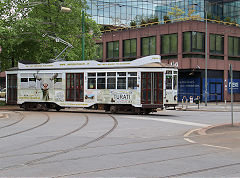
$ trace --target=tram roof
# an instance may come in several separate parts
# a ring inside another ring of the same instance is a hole
[[[175,68],[175,66],[169,64],[163,63],[161,63],[161,56],[157,55],[151,55],[153,56],[148,56],[131,61],[117,62],[108,62],[88,61],[60,61],[51,63],[31,64],[26,64],[18,63],[18,67],[9,69],[9,71],[14,70],[22,70],[41,69],[82,69],[80,68],[85,69],[98,68],[96,69],[105,68],[137,68],[135,67],[144,68]]]

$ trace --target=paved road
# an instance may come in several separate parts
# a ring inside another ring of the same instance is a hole
[[[195,177],[204,176],[217,177],[221,176],[226,177],[240,177],[239,145],[236,140],[239,139],[237,124],[232,131],[236,142],[227,143],[229,141],[226,134],[221,135],[223,128],[209,128],[213,125],[220,125],[230,121],[230,112],[224,112],[180,111],[163,111],[150,115],[111,115],[104,113],[98,113],[73,111],[69,110],[60,112],[45,112],[3,111],[0,112],[0,176],[29,176],[34,177],[38,176],[45,177],[84,177],[88,176],[93,177],[172,177],[177,176]],[[220,144],[222,139],[226,144]],[[210,129],[201,129],[206,127]]]

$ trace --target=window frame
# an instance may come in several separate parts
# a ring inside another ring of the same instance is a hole
[[[171,33],[173,34],[169,34],[161,35],[161,54],[165,54],[163,55],[168,54],[177,54],[178,53],[178,33]],[[168,49],[169,49],[167,53],[166,54],[163,50],[163,39],[164,37],[168,37],[169,39],[169,44]],[[172,43],[171,37],[174,35],[176,35],[177,37],[177,41],[176,42],[177,46],[175,47],[177,47],[177,51],[175,52],[172,51],[173,48],[171,47],[174,46]]]
[[[156,53],[156,36],[151,36],[149,37],[142,37],[141,40],[141,56],[155,55]],[[147,46],[147,52],[148,50],[147,54],[143,54],[143,40],[146,40],[144,39],[148,39]],[[155,47],[153,54],[151,51],[151,41],[152,43],[151,39],[154,39],[155,44],[154,49]]]
[[[107,42],[107,59],[112,59],[119,58],[119,41],[110,41],[112,42]],[[110,57],[109,53],[110,53],[109,48],[111,44],[112,46],[112,52],[111,55],[112,54]]]
[[[136,57],[137,55],[137,42],[137,38],[132,38],[134,39],[129,39],[123,40],[123,57],[126,58]],[[130,51],[128,55],[124,52],[126,51],[125,48],[126,50],[125,42],[129,42],[130,44],[130,50],[128,51]],[[133,50],[132,44],[135,40],[135,46],[136,48],[134,49]]]
[[[183,45],[182,43],[183,50],[182,48],[183,53],[191,53],[195,52],[204,53],[205,51],[205,40],[206,36],[205,32],[193,31],[185,31],[186,32],[183,32],[182,37],[182,41]],[[190,33],[190,51],[186,51],[185,46],[185,41],[184,37],[185,37],[184,33]],[[198,36],[197,36],[198,34],[202,34],[203,35],[202,42],[202,49],[200,49],[196,46],[198,46]],[[194,42],[193,37],[194,37],[193,34],[196,33],[196,41],[195,44],[196,48],[193,48],[193,42],[194,44],[193,40]]]
[[[209,38],[209,53],[215,55],[215,54],[218,55],[224,55],[224,35],[220,34],[216,34],[210,33]],[[217,48],[217,37],[220,37],[221,39],[221,51],[218,51]],[[211,50],[211,37],[214,37],[214,50]]]

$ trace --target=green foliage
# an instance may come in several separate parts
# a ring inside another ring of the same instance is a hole
[[[212,20],[213,19],[212,14],[208,13],[207,14],[207,18],[208,20]]]
[[[133,21],[130,21],[130,26],[132,26],[132,27],[137,25],[136,21],[135,20],[131,20]]]
[[[38,1],[41,3],[36,3],[36,1],[30,0],[28,4],[25,0],[16,0],[12,1],[6,0],[3,8],[1,8],[1,14],[5,14],[0,18],[0,46],[2,46],[2,52],[0,55],[0,59],[2,62],[3,69],[8,69],[12,64],[16,65],[19,60],[26,60],[40,62],[47,62],[51,59],[55,58],[66,46],[65,44],[55,42],[53,39],[47,37],[43,37],[43,34],[49,34],[61,38],[74,46],[69,52],[62,55],[62,56],[66,55],[65,60],[81,60],[82,50],[82,9],[86,10],[86,2],[79,0],[65,0],[63,5],[60,0],[48,0]],[[85,13],[85,59],[88,60],[96,58],[96,49],[95,40],[99,38],[100,34],[100,27],[92,19],[89,15]],[[60,11],[60,6],[71,7],[71,12],[65,13]],[[15,12],[10,11],[14,5]],[[93,34],[88,33],[93,30]]]
[[[227,17],[223,20],[225,20],[225,22],[229,22],[230,24],[231,20],[231,17]]]
[[[169,23],[170,21],[168,20],[170,20],[169,16],[165,15],[163,18],[165,23]]]
[[[0,101],[0,106],[5,106],[6,104],[6,102],[4,101]]]

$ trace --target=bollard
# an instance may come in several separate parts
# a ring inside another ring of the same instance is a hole
[[[227,103],[225,99],[225,110],[227,110]]]
[[[186,99],[186,110],[188,107],[188,99]]]
[[[182,110],[183,108],[183,98],[182,100]]]

